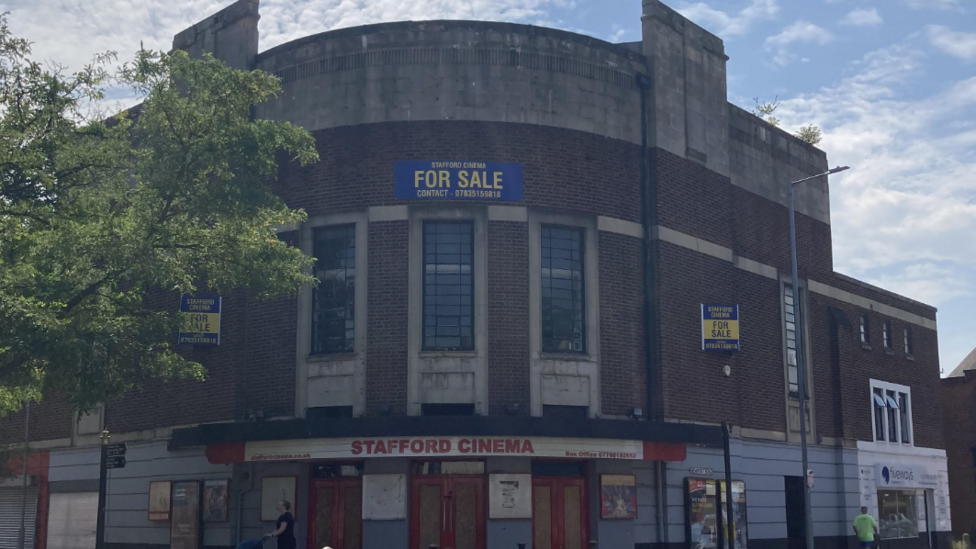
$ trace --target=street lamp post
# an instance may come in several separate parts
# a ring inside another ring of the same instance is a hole
[[[806,378],[804,366],[804,353],[802,343],[803,326],[798,284],[797,256],[794,201],[794,186],[806,181],[833,174],[849,169],[846,165],[832,169],[820,174],[800,179],[789,184],[788,192],[789,204],[790,242],[792,277],[792,291],[795,314],[796,336],[796,355],[799,401],[799,413],[802,465],[802,474],[804,481],[804,490],[806,549],[814,549],[814,539],[812,517],[810,488],[808,474],[808,464],[806,410]]]
[[[18,538],[17,545],[18,549],[25,549],[26,537],[26,513],[27,503],[28,481],[29,443],[30,416],[30,398],[26,403],[25,434],[22,468],[23,480],[20,524],[18,532]]]

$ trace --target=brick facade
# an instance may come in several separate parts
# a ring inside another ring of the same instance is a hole
[[[530,411],[529,378],[529,306],[528,227],[526,223],[495,221],[488,221],[488,294],[495,297],[488,302],[488,358],[490,371],[489,380],[489,414],[494,415],[508,414],[508,405],[517,405],[516,415],[528,415]]]
[[[599,231],[601,415],[624,416],[633,408],[661,408],[665,419],[711,423],[725,421],[755,430],[783,432],[786,423],[780,282],[736,267],[731,262],[664,241],[653,242],[659,327],[653,341],[660,377],[654,388],[658,402],[647,403],[641,242],[635,236]],[[640,151],[636,145],[583,132],[533,125],[490,122],[424,121],[362,125],[314,132],[322,161],[305,168],[285,164],[272,188],[292,206],[316,215],[395,205],[390,181],[395,161],[406,159],[485,159],[523,163],[526,180],[524,206],[586,216],[602,216],[632,223],[641,221]],[[295,414],[296,352],[297,304],[293,297],[261,302],[242,294],[225,296],[221,347],[189,351],[208,368],[208,381],[150,385],[110,406],[107,416],[110,431],[128,431],[248,418],[256,411],[267,417],[286,417]],[[934,332],[913,325],[916,350],[913,362],[900,350],[902,321],[891,318],[895,351],[888,356],[880,346],[883,317],[872,311],[873,351],[865,351],[856,340],[857,307],[812,293],[809,314],[817,427],[820,437],[871,439],[871,413],[867,382],[871,377],[911,386],[914,400],[933,404],[913,406],[918,446],[942,447],[941,414],[937,396],[938,359]],[[782,277],[789,273],[787,208],[742,188],[697,163],[658,149],[650,150],[651,182],[656,199],[650,222],[728,248],[736,255],[774,267]],[[407,221],[371,221],[368,234],[366,414],[407,414],[407,335],[408,225]],[[519,415],[529,414],[528,225],[524,222],[491,220],[488,224],[488,407],[491,414],[505,414],[513,403]],[[797,215],[800,275],[931,319],[935,310],[833,273],[830,226],[804,215]],[[742,349],[735,354],[701,352],[700,303],[738,302],[742,319]],[[13,419],[0,422],[0,429],[16,431]],[[65,428],[48,433],[64,436]]]
[[[961,377],[950,377],[942,380],[942,393],[945,406],[944,422],[949,479],[950,507],[952,511],[952,519],[953,533],[960,536],[965,533],[976,536],[976,370],[964,371]]]

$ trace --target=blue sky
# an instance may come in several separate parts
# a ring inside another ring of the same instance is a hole
[[[849,164],[853,169],[830,180],[835,269],[938,307],[941,365],[947,374],[976,344],[976,330],[969,327],[976,304],[976,134],[976,0],[710,0],[699,2],[676,0],[668,4],[724,39],[728,56],[729,100],[743,107],[753,107],[753,98],[782,101],[777,113],[788,130],[813,122],[824,129],[823,147],[832,164]],[[444,18],[512,21],[561,28],[617,42],[640,40],[640,0],[262,0],[261,50],[311,33],[374,22]],[[36,55],[76,68],[98,52],[115,49],[126,60],[142,41],[149,48],[168,49],[174,34],[228,4],[231,0],[0,0],[0,10],[9,12],[13,31],[34,41]]]

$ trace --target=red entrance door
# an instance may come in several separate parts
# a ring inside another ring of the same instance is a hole
[[[342,478],[340,479],[316,479],[311,482],[310,494],[308,539],[315,543],[311,546],[317,549],[328,546],[334,549],[362,549],[362,483],[360,478]]]
[[[583,549],[588,546],[588,521],[585,479],[576,477],[535,477],[533,481],[533,549]]]
[[[411,485],[411,549],[426,549],[435,544],[441,549],[485,549],[486,543],[484,497],[484,476],[423,476],[413,478]]]

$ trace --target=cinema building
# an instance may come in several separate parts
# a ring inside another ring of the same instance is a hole
[[[220,345],[185,347],[210,370],[207,382],[156,385],[79,419],[54,399],[33,407],[30,499],[35,513],[32,542],[36,549],[94,546],[66,517],[93,509],[101,428],[126,445],[126,465],[109,471],[107,533],[108,549],[229,547],[274,529],[275,505],[284,498],[293,504],[299,548],[353,549],[533,549],[710,548],[730,534],[740,549],[793,549],[804,545],[799,403],[808,410],[814,532],[818,549],[852,547],[851,522],[863,503],[878,517],[886,549],[947,546],[949,519],[935,309],[833,271],[828,183],[823,177],[797,186],[800,299],[794,303],[790,285],[787,183],[828,169],[826,154],[727,102],[724,42],[656,0],[644,0],[640,42],[617,44],[558,30],[494,22],[446,21],[390,23],[330,31],[258,51],[258,0],[242,0],[175,36],[174,48],[211,53],[237,68],[266,70],[282,79],[282,96],[256,109],[257,118],[290,121],[314,133],[321,160],[308,168],[284,165],[273,189],[291,206],[308,212],[306,224],[281,229],[281,237],[314,257],[320,285],[292,298],[264,302],[243,294],[220,296]],[[730,425],[732,508],[717,513],[716,482],[725,478],[722,422]],[[800,396],[796,364],[796,316],[802,316],[809,389]],[[23,416],[0,422],[2,440],[23,436]],[[0,517],[5,517],[19,490],[0,484]]]

